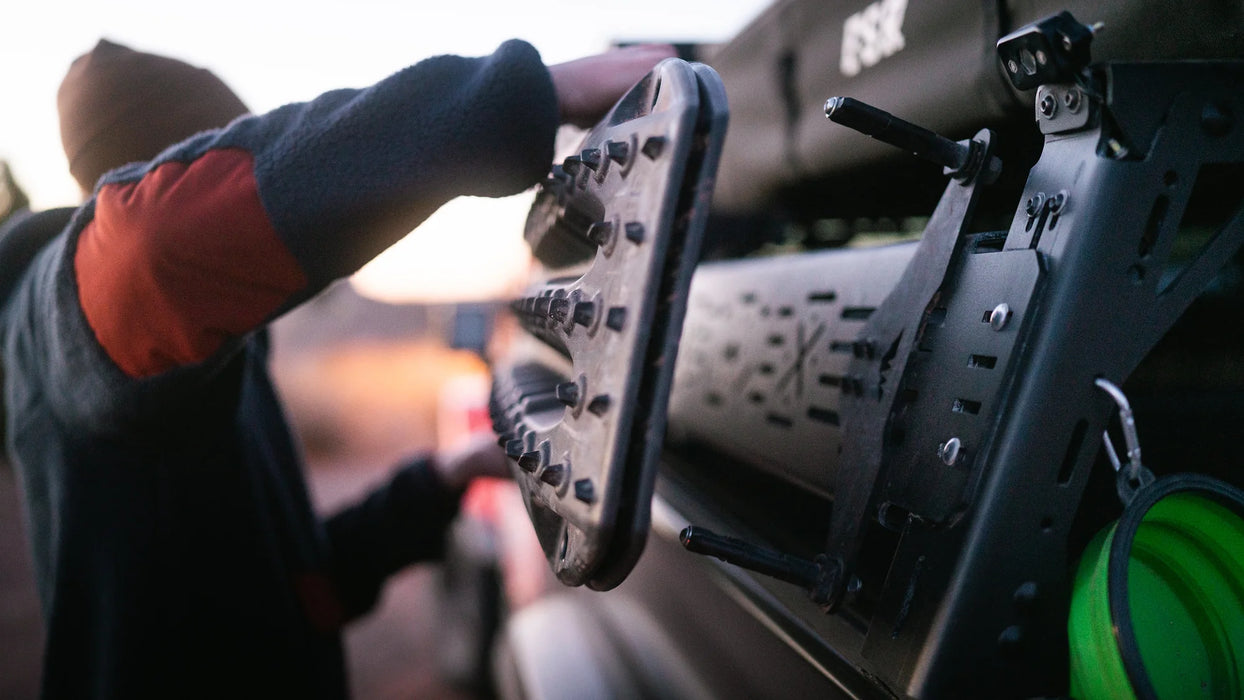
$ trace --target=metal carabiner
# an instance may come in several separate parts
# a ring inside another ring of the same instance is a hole
[[[1141,449],[1132,409],[1126,396],[1118,386],[1103,378],[1099,378],[1095,380],[1096,386],[1106,392],[1119,407],[1119,416],[1127,452],[1127,464],[1122,463],[1107,431],[1103,431],[1102,438],[1106,453],[1117,474],[1117,492],[1125,507],[1135,496],[1138,491],[1154,481],[1154,475],[1141,462]]]

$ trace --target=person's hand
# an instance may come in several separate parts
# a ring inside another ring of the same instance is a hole
[[[510,476],[508,458],[491,435],[485,434],[468,440],[463,446],[447,451],[437,453],[432,461],[433,467],[446,486],[454,490],[463,490],[475,477],[487,477],[506,478]]]
[[[648,73],[661,60],[676,56],[673,46],[660,44],[644,44],[609,51],[604,53],[550,66],[549,70],[558,96],[561,122],[584,128],[592,126],[611,108],[622,95]]]

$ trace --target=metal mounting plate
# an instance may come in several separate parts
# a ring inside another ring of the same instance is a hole
[[[492,404],[494,427],[515,463],[514,473],[550,566],[563,583],[605,590],[621,583],[639,557],[648,531],[650,503],[664,431],[666,406],[691,276],[697,259],[727,116],[724,90],[716,74],[705,66],[668,58],[637,84],[554,170],[540,190],[528,218],[525,236],[539,265],[526,296],[513,304],[525,332],[543,343],[519,344],[503,366],[497,368]]]

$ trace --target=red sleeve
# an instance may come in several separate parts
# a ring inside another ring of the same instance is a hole
[[[230,338],[240,336],[264,323],[308,282],[301,268],[274,230],[258,196],[251,153],[241,149],[212,150],[190,163],[170,162],[160,165],[140,181],[106,185],[97,193],[94,218],[79,237],[74,262],[80,303],[98,340],[113,361],[131,378],[149,377],[176,367],[206,360]]]

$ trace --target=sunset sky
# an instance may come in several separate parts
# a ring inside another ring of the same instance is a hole
[[[165,54],[211,69],[231,85],[253,111],[261,112],[338,87],[362,87],[422,58],[443,53],[485,55],[511,36],[526,39],[537,47],[548,64],[602,51],[612,42],[649,40],[712,42],[727,40],[762,10],[767,0],[581,0],[572,3],[458,0],[433,4],[379,0],[315,0],[299,3],[228,0],[199,4],[149,0],[118,0],[92,4],[45,0],[5,8],[0,39],[0,75],[4,76],[0,115],[0,159],[7,160],[37,209],[76,203],[77,189],[67,172],[59,139],[54,92],[70,62],[103,37],[136,49]],[[504,295],[526,255],[520,231],[529,197],[500,200],[464,200],[453,203],[355,278],[366,292],[386,299],[442,301]]]

